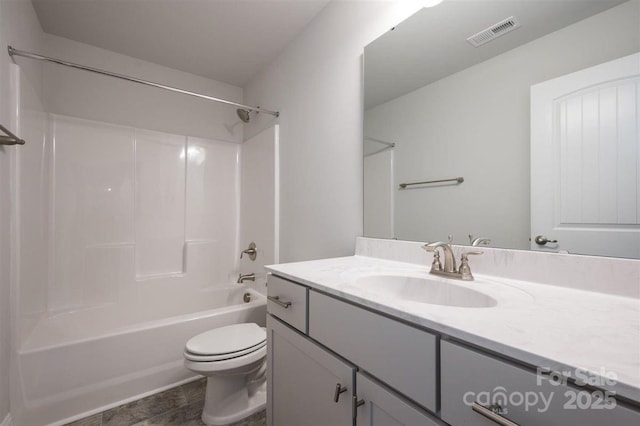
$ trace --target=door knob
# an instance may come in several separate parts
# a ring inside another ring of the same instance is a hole
[[[559,241],[550,239],[542,235],[539,235],[535,237],[535,243],[539,245],[545,245],[548,243],[556,243]]]

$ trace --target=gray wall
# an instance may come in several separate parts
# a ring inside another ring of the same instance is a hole
[[[365,113],[366,135],[395,142],[395,170],[396,182],[464,176],[465,182],[461,185],[395,191],[395,237],[402,240],[447,241],[448,234],[453,234],[456,242],[467,244],[467,234],[490,237],[494,246],[529,249],[530,211],[530,173],[529,160],[530,118],[530,85],[640,51],[639,21],[640,2],[634,0],[577,23],[369,110]]]
[[[245,103],[281,110],[281,146],[281,223],[280,242],[282,262],[353,254],[356,235],[362,234],[362,68],[361,63],[364,46],[418,9],[415,2],[333,1],[323,10],[296,40],[291,43],[276,60],[264,69],[244,88]],[[253,135],[274,121],[270,117],[260,116],[257,122],[245,129],[245,138]]]

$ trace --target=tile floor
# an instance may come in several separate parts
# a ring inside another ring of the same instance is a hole
[[[65,426],[205,426],[200,418],[204,401],[206,379],[203,378],[133,402],[128,403],[68,424]],[[229,426],[266,426],[266,412],[262,411],[240,422],[235,423]]]

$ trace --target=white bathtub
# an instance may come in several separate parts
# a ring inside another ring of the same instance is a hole
[[[18,380],[20,384],[23,409],[17,415],[19,424],[28,426],[57,425],[103,410],[194,378],[193,374],[183,367],[183,347],[190,337],[213,328],[243,322],[255,322],[264,326],[266,319],[266,302],[265,297],[243,286],[217,289],[191,301],[180,301],[155,311],[156,316],[161,310],[162,319],[145,317],[145,309],[134,309],[114,315],[109,306],[66,313],[46,318],[39,322],[18,352]],[[251,293],[251,301],[246,303],[242,300],[245,293]]]

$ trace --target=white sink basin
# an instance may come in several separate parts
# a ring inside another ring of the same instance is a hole
[[[349,287],[380,297],[387,297],[391,300],[396,299],[412,302],[455,307],[478,308],[485,308],[497,306],[497,302],[494,298],[483,293],[455,283],[449,280],[445,281],[423,277],[396,275],[371,275],[358,278],[351,282]]]

